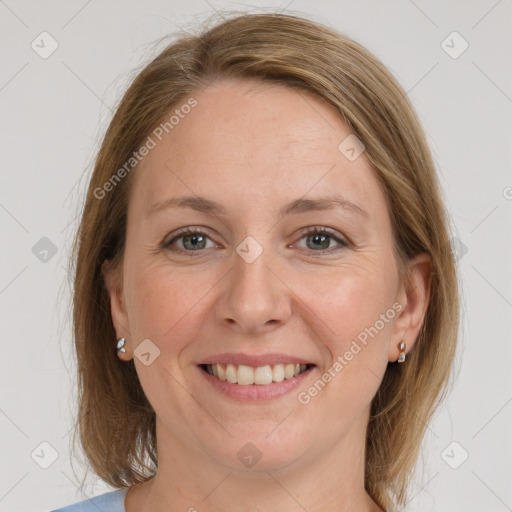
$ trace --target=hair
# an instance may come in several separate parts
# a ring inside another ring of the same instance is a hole
[[[106,192],[105,184],[131,159],[149,135],[173,109],[217,79],[258,80],[312,92],[334,107],[365,147],[365,152],[385,195],[392,223],[397,267],[402,270],[408,261],[420,253],[428,253],[432,262],[431,291],[423,325],[405,364],[390,363],[372,403],[365,452],[365,489],[382,508],[405,504],[411,472],[417,461],[426,427],[440,401],[446,396],[452,364],[455,355],[459,320],[459,303],[456,267],[449,237],[449,219],[442,200],[437,174],[424,132],[403,88],[374,55],[350,38],[330,28],[295,15],[275,13],[258,14],[240,13],[203,29],[199,35],[187,34],[175,40],[138,73],[122,98],[109,125],[96,158],[73,248],[73,330],[78,367],[78,428],[81,445],[94,472],[112,487],[123,487],[141,483],[154,476],[158,466],[155,413],[142,390],[133,361],[120,362],[115,349],[116,336],[110,311],[110,301],[102,266],[107,261],[116,272],[122,269],[129,198],[133,173],[128,173]]]

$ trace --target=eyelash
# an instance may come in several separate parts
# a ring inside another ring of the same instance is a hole
[[[331,229],[319,226],[313,226],[302,230],[301,235],[299,240],[310,235],[327,235],[338,243],[340,247],[317,251],[309,249],[304,249],[304,250],[320,254],[330,254],[345,249],[351,245],[345,240],[337,236]],[[185,254],[189,256],[194,256],[194,253],[198,253],[204,251],[205,249],[201,250],[201,249],[194,251],[176,248],[171,248],[172,244],[185,236],[198,235],[202,235],[209,239],[210,237],[205,232],[195,228],[187,227],[177,232],[175,236],[169,241],[164,241],[161,245],[161,249],[163,249],[178,253]]]

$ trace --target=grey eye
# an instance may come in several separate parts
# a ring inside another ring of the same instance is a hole
[[[190,250],[204,249],[206,245],[207,238],[201,234],[193,234],[191,235],[186,235],[179,237],[183,240],[182,244],[185,249]]]

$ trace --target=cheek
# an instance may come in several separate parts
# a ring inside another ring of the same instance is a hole
[[[195,410],[196,405],[182,384],[183,380],[181,361],[183,352],[197,334],[198,324],[197,315],[200,311],[200,301],[208,287],[204,280],[197,277],[198,272],[180,273],[170,269],[168,263],[142,266],[127,276],[127,293],[130,297],[129,312],[131,337],[135,340],[135,349],[142,340],[149,339],[156,345],[157,349],[150,348],[151,353],[154,349],[158,355],[148,366],[134,357],[138,376],[145,393],[153,407],[158,411],[166,411],[172,403],[173,414],[185,417],[188,410]],[[202,421],[199,415],[195,421]],[[180,436],[186,435],[181,431]]]
[[[325,400],[329,402],[328,408],[334,408],[340,412],[339,422],[343,422],[343,414],[350,410],[355,415],[354,407],[359,408],[361,413],[372,399],[380,384],[388,363],[389,342],[395,321],[398,315],[396,308],[396,287],[398,278],[394,265],[369,265],[363,266],[347,265],[337,270],[328,283],[317,280],[316,292],[311,295],[312,282],[307,286],[305,282],[302,297],[308,297],[307,306],[321,319],[322,331],[321,339],[327,354],[318,376],[324,383],[329,392],[323,392],[323,384],[319,383],[315,389],[304,390],[307,396],[303,395],[304,401],[310,396],[322,410],[321,404]],[[308,289],[310,292],[309,296],[304,294]],[[320,400],[313,398],[318,395]]]
[[[326,332],[330,330],[331,346],[333,354],[338,355],[348,349],[351,341],[357,339],[362,342],[374,339],[387,337],[391,331],[396,313],[393,307],[396,297],[396,274],[390,266],[386,272],[384,267],[347,265],[332,272],[328,279],[320,285],[317,278],[314,289],[312,281],[304,284],[302,297],[307,297],[308,306],[322,319]]]
[[[185,273],[172,270],[166,264],[154,266],[148,266],[133,273],[127,288],[127,294],[131,299],[129,305],[130,330],[133,337],[140,340],[147,338],[154,340],[158,345],[162,346],[166,340],[173,340],[172,344],[166,344],[166,351],[172,346],[172,351],[179,350],[182,344],[179,340],[187,340],[186,330],[197,324],[192,320],[200,309],[200,303],[201,299],[209,288],[207,281],[199,277],[200,273]]]
[[[362,343],[374,339],[382,339],[390,333],[394,316],[394,310],[392,306],[395,297],[393,288],[387,286],[383,279],[360,280],[355,277],[347,280],[341,284],[338,294],[335,311],[332,311],[335,328],[339,340],[343,342],[340,348],[349,340],[358,340]]]
[[[393,263],[376,258],[369,254],[335,268],[324,268],[305,273],[290,269],[284,271],[283,279],[290,283],[293,291],[287,301],[299,300],[311,314],[310,321],[303,317],[303,321],[323,330],[322,340],[333,355],[338,355],[348,350],[351,341],[358,338],[364,343],[366,333],[368,339],[375,339],[375,326],[382,335],[390,330],[390,321],[381,326],[380,316],[391,309],[396,290],[395,274],[392,270]],[[126,276],[127,293],[131,332],[135,339],[173,340],[173,347],[180,347],[180,340],[189,340],[202,321],[199,317],[205,314],[205,308],[212,308],[215,301],[219,299],[214,284],[219,282],[222,272],[189,268],[171,269],[168,262],[145,266],[141,261],[139,266],[131,266],[135,270]],[[292,318],[288,322],[293,322],[298,319]]]

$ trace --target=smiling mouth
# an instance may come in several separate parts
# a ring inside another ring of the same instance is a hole
[[[314,367],[314,364],[297,364],[290,363],[286,364],[267,365],[258,367],[253,367],[245,365],[225,364],[205,364],[199,365],[204,371],[221,381],[226,381],[233,384],[244,385],[267,385],[273,382],[281,382],[284,380],[289,380]]]

